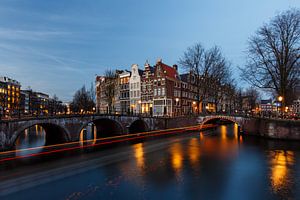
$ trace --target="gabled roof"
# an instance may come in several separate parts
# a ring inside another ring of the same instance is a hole
[[[165,74],[168,77],[172,79],[180,79],[179,75],[178,77],[178,72],[172,67],[165,64],[161,62],[158,62],[156,65],[156,67],[161,66],[162,70]]]

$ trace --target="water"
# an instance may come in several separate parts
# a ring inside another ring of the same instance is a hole
[[[29,186],[1,198],[2,199],[91,199],[226,199],[300,199],[300,148],[298,142],[272,141],[249,137],[238,137],[236,124],[227,126],[221,126],[218,130],[198,133],[188,133],[178,136],[149,140],[139,143],[135,143],[83,153],[78,152],[77,156],[64,155],[62,159],[52,160],[44,158],[41,163],[19,169],[19,173],[29,171],[31,175],[21,184]],[[20,178],[15,171],[5,170],[12,178]],[[44,173],[45,176],[35,177],[35,173]],[[50,173],[54,169],[58,170]]]

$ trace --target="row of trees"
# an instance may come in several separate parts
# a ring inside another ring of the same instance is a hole
[[[216,46],[206,50],[202,45],[198,43],[188,48],[178,62],[183,66],[186,71],[191,72],[197,77],[196,85],[198,86],[198,104],[211,98],[217,107],[219,103],[226,96],[231,101],[240,101],[238,97],[242,95],[249,97],[249,101],[251,105],[255,105],[259,96],[257,89],[271,93],[275,99],[280,96],[283,96],[282,108],[286,105],[290,105],[294,99],[299,98],[299,91],[297,92],[300,82],[300,9],[291,9],[276,16],[268,23],[262,26],[250,39],[248,43],[247,54],[247,64],[240,68],[241,75],[241,79],[248,83],[251,87],[242,93],[240,88],[237,87],[231,75],[231,65],[222,54],[220,48]]]

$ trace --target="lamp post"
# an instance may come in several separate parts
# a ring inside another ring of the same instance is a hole
[[[193,110],[194,106],[196,109],[198,107],[195,107],[196,105],[196,101],[193,101],[192,112],[194,113],[194,108]]]
[[[278,100],[280,103],[280,112],[278,113],[282,114],[282,104],[283,98],[284,97],[280,96],[279,95]]]

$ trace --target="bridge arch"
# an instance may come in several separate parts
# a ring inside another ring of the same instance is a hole
[[[51,145],[55,144],[64,143],[70,141],[70,134],[67,129],[55,123],[47,122],[42,122],[36,123],[32,122],[34,123],[29,123],[24,126],[22,126],[15,131],[12,136],[10,140],[12,145],[15,146],[17,140],[20,136],[25,130],[35,126],[37,125],[42,127],[44,129],[45,133],[45,145]]]
[[[238,119],[237,121],[234,117],[226,116],[209,116],[211,117],[204,118],[204,119],[201,124],[202,127],[203,125],[208,123],[209,122],[219,120],[224,120],[229,121],[233,123],[235,123],[239,125]]]
[[[130,124],[130,125],[128,129],[129,133],[137,133],[149,131],[149,127],[147,123],[143,120],[142,119],[138,119],[134,121]]]
[[[79,129],[79,131],[77,134],[78,139],[79,141],[81,131],[90,124],[93,123],[96,129],[96,137],[99,138],[107,137],[112,136],[121,135],[124,133],[124,129],[121,123],[116,120],[102,117],[103,118],[99,118],[91,120],[90,120],[82,125]]]

